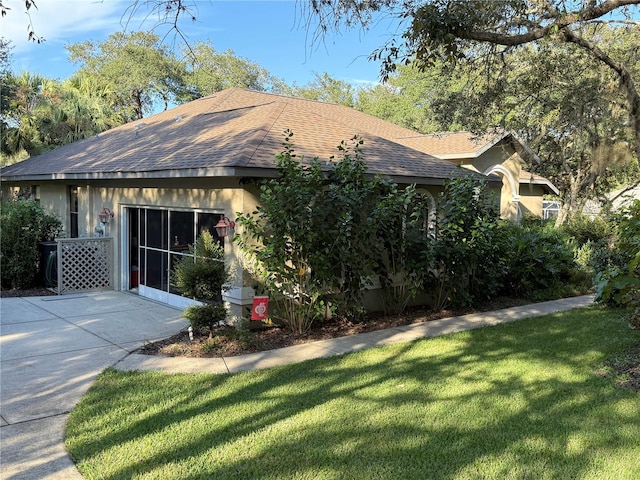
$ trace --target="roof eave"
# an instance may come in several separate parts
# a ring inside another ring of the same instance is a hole
[[[556,186],[552,184],[549,180],[545,179],[536,179],[530,180],[532,179],[528,179],[524,180],[520,180],[520,184],[528,184],[539,185],[545,187],[547,187],[549,191],[553,192],[556,196],[560,194],[560,192]]]
[[[4,176],[0,179],[3,183],[22,182],[28,181],[32,182],[36,181],[69,181],[92,180],[116,180],[139,179],[193,178],[212,177],[233,177],[240,176],[237,171],[244,170],[251,170],[256,171],[256,169],[246,169],[231,167],[214,167],[212,168],[178,169],[164,170],[131,172],[94,172],[72,173],[34,174]]]
[[[460,160],[476,158],[478,155],[474,152],[462,152],[464,153],[446,154],[430,154],[443,160]]]

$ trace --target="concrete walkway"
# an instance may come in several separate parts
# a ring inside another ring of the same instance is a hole
[[[156,370],[168,372],[199,372],[226,373],[267,367],[355,351],[372,347],[462,331],[585,306],[593,303],[593,296],[584,296],[478,314],[473,314],[295,346],[282,349],[235,357],[207,359],[151,357],[130,353],[144,343],[168,337],[188,326],[180,311],[126,293],[107,292],[57,297],[7,298],[0,300],[0,423],[0,479],[82,479],[66,452],[63,439],[65,423],[70,412],[103,369],[111,366],[123,370]]]

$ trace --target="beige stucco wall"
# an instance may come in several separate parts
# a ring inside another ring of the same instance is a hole
[[[520,195],[521,215],[534,215],[540,217],[543,215],[543,200],[545,192],[542,186],[530,184],[520,184]]]
[[[494,174],[499,176],[502,180],[502,186],[500,194],[500,214],[501,218],[515,221],[519,220],[519,212],[521,209],[522,195],[520,191],[519,177],[524,162],[518,153],[509,144],[499,143],[486,151],[477,158],[463,160],[462,163],[464,167],[483,174]],[[534,207],[535,200],[531,197],[528,201],[527,208]],[[542,215],[542,196],[540,196],[540,211],[539,215]]]
[[[152,207],[174,209],[195,209],[218,214],[223,214],[235,221],[237,212],[251,212],[255,209],[257,197],[240,186],[236,179],[193,179],[189,180],[148,181],[142,180],[120,182],[122,186],[113,187],[109,182],[47,182],[40,185],[40,203],[48,211],[57,215],[63,221],[66,237],[70,229],[69,200],[69,187],[75,184],[78,188],[78,236],[94,237],[94,229],[99,223],[99,212],[106,207],[113,211],[115,215],[108,225],[108,235],[114,237],[115,277],[115,289],[121,289],[123,285],[123,255],[120,247],[126,239],[122,239],[124,216],[126,207]],[[225,252],[230,263],[236,271],[239,256],[237,244],[225,240]],[[3,187],[3,195],[10,195],[18,188],[29,188],[37,183],[32,182]]]

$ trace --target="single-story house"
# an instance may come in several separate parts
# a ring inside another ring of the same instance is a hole
[[[525,165],[539,163],[540,159],[515,133],[506,131],[497,131],[480,135],[465,131],[424,135],[416,135],[398,140],[405,145],[486,175],[495,174],[502,178],[501,201],[500,210],[502,218],[516,221],[526,214],[542,217],[543,213],[543,197],[547,194],[558,195],[559,191],[548,179],[524,170]]]
[[[337,145],[357,134],[364,140],[363,155],[371,174],[381,174],[400,184],[414,184],[435,199],[447,177],[460,174],[460,169],[447,159],[438,158],[401,140],[416,133],[343,106],[236,88],[231,88],[143,119],[126,124],[4,168],[1,172],[2,193],[5,197],[20,191],[31,191],[45,208],[57,214],[63,220],[66,237],[90,238],[103,235],[113,238],[112,253],[108,256],[113,275],[112,288],[128,291],[182,308],[184,301],[172,286],[171,265],[185,253],[203,227],[215,234],[215,226],[221,218],[235,219],[237,212],[248,213],[254,211],[259,199],[257,186],[248,180],[275,177],[275,155],[281,151],[286,129],[292,130],[295,152],[299,157],[327,159],[338,154]],[[228,262],[235,274],[234,288],[227,294],[234,316],[251,300],[251,289],[242,288],[245,281],[240,253],[235,243],[222,237]],[[501,185],[499,177],[488,176],[489,183],[497,190]]]

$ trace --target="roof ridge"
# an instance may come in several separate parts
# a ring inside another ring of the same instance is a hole
[[[271,102],[266,104],[256,106],[256,108],[264,106],[270,107],[271,112],[265,116],[265,120],[262,127],[257,127],[248,138],[240,152],[242,152],[241,157],[236,163],[237,166],[248,166],[251,162],[258,148],[263,144],[264,140],[273,127],[277,119],[281,114],[285,107],[283,104],[280,108],[277,108],[279,102]]]

